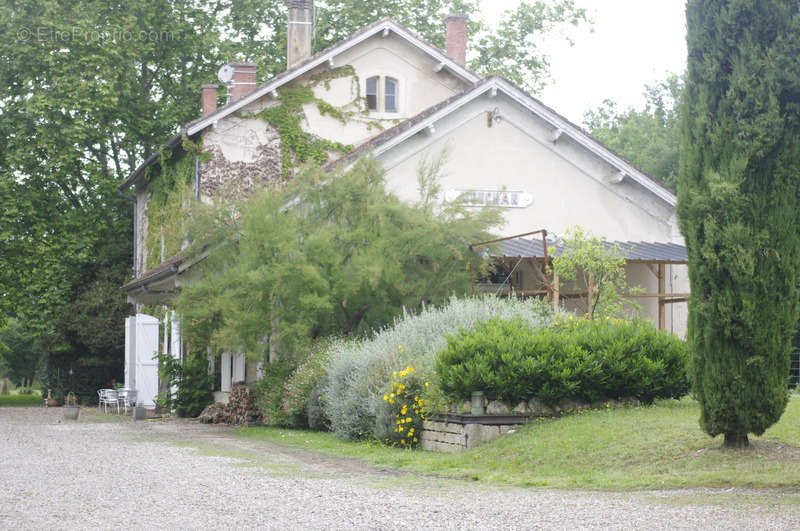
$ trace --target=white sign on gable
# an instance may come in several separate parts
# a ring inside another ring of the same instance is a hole
[[[492,206],[510,208],[524,208],[529,206],[533,203],[533,198],[531,194],[523,191],[503,190],[486,190],[464,189],[450,189],[445,192],[445,200],[448,202],[459,202],[466,206],[473,206],[477,207]]]

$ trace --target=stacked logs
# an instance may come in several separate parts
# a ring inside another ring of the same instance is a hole
[[[205,423],[223,423],[227,424],[249,426],[261,424],[262,420],[260,411],[256,407],[253,394],[249,388],[243,383],[238,383],[233,385],[227,404],[218,403],[210,405],[203,410],[199,417],[200,422]]]
[[[249,387],[242,383],[238,383],[233,386],[231,391],[227,407],[228,413],[228,424],[250,426],[261,422],[261,414],[255,404],[254,396]]]

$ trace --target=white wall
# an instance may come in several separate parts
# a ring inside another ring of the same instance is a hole
[[[346,124],[333,117],[321,114],[315,102],[302,106],[305,117],[301,124],[304,130],[326,139],[347,144],[357,145],[393,126],[400,120],[414,116],[423,110],[466,89],[468,85],[445,69],[434,71],[436,64],[431,58],[396,35],[391,33],[388,37],[375,36],[334,57],[334,69],[348,64],[355,70],[355,77],[348,76],[317,83],[314,90],[315,96],[338,108],[359,109],[354,105],[346,107],[359,97],[364,97],[366,79],[375,75],[395,78],[399,83],[398,113],[356,113],[349,117]],[[228,160],[235,162],[254,163],[261,155],[260,146],[275,144],[274,133],[267,130],[263,121],[245,117],[250,113],[256,113],[277,103],[274,97],[268,94],[245,107],[242,112],[221,119],[216,126],[205,133],[204,144],[206,150],[217,145]],[[326,62],[291,83],[309,84],[315,75],[324,74],[332,68]]]
[[[550,131],[544,123],[498,96],[494,99],[481,98],[436,123],[436,133],[430,137],[423,132],[380,155],[387,169],[390,189],[403,199],[416,200],[419,196],[417,188],[417,170],[421,161],[448,152],[441,182],[442,189],[518,190],[533,194],[533,203],[525,208],[504,208],[505,224],[496,231],[503,236],[512,235],[545,228],[552,234],[561,235],[571,226],[578,225],[596,235],[619,241],[675,241],[677,230],[672,207],[629,178],[618,185],[610,180],[617,170],[563,136],[556,144],[548,140]],[[498,108],[501,119],[488,128],[486,112]]]
[[[523,208],[502,208],[506,222],[494,231],[501,236],[510,236],[545,228],[551,236],[563,235],[569,227],[577,225],[595,235],[609,240],[683,243],[677,225],[674,207],[628,176],[620,183],[613,182],[618,170],[565,135],[553,142],[551,126],[500,92],[496,97],[482,96],[437,121],[434,132],[423,131],[384,151],[379,156],[387,170],[388,187],[401,198],[410,201],[418,200],[417,172],[421,162],[447,153],[440,183],[443,193],[449,189],[521,191],[531,194],[533,203]],[[643,264],[629,264],[626,269],[630,286],[641,286],[646,293],[658,293],[658,277]],[[665,305],[665,328],[681,336],[686,334],[686,303]],[[688,279],[685,266],[666,266],[666,292],[688,293]],[[633,299],[642,307],[641,315],[658,323],[658,303],[656,298]],[[536,289],[533,273],[522,266],[522,289]],[[567,309],[586,308],[568,299],[564,304]],[[501,119],[488,122],[488,112],[493,112]]]

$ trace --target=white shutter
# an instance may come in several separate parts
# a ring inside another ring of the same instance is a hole
[[[136,353],[135,343],[136,333],[136,316],[130,316],[125,318],[125,355],[124,376],[125,388],[130,389],[135,389]]]
[[[173,310],[170,315],[170,350],[172,357],[180,363],[182,358],[181,348],[182,344],[180,333],[180,322]],[[178,390],[176,385],[171,387],[170,392],[174,399]]]
[[[220,390],[223,392],[230,392],[231,388],[232,377],[231,370],[231,364],[232,358],[230,352],[223,352],[221,356],[221,383]]]
[[[244,353],[240,352],[234,356],[233,365],[233,369],[232,382],[244,382],[246,377],[246,358]]]
[[[154,317],[139,313],[136,317],[136,337],[135,341],[136,353],[136,362],[135,377],[137,396],[137,403],[148,408],[155,408],[155,399],[158,392],[158,363],[155,357],[158,350],[159,336],[159,320]]]
[[[173,357],[179,361],[182,357],[181,349],[182,343],[180,332],[180,322],[174,311],[171,314],[171,333],[170,337],[171,341],[171,353]]]

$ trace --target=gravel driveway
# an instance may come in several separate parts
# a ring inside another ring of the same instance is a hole
[[[261,441],[234,437],[228,428],[183,421],[147,421],[113,420],[83,408],[80,422],[62,422],[60,409],[28,408],[0,408],[0,529],[228,529],[232,528],[301,529],[800,529],[800,492],[786,491],[704,490],[622,493],[606,493],[507,488],[381,470],[349,461],[323,457]]]

